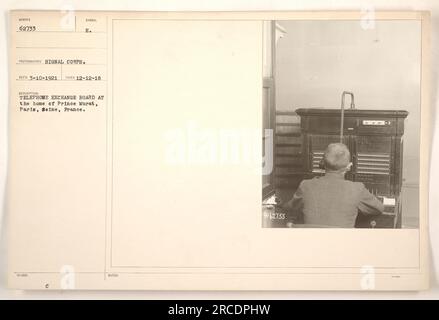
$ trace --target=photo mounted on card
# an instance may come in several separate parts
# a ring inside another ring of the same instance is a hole
[[[430,15],[425,11],[376,12],[371,8],[362,11],[328,12],[185,12],[10,11],[10,84],[9,163],[7,199],[9,243],[8,272],[9,287],[17,289],[184,290],[420,290],[428,287],[428,215],[429,103]]]

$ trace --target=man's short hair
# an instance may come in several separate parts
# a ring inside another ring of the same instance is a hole
[[[349,165],[351,157],[349,150],[345,144],[339,143],[330,143],[326,149],[324,155],[324,163],[326,170],[334,171],[338,171],[344,169]]]

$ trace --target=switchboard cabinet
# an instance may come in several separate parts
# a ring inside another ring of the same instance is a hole
[[[348,109],[344,111],[343,133],[342,142],[347,145],[350,151],[353,165],[350,172],[346,173],[346,179],[363,182],[368,190],[384,202],[386,210],[383,215],[371,218],[359,214],[356,225],[358,227],[396,228],[401,227],[401,197],[403,154],[403,145],[404,121],[409,112],[400,110],[370,110]],[[324,174],[324,169],[320,165],[324,151],[329,143],[340,142],[341,118],[341,110],[333,109],[302,108],[295,111],[301,117],[302,149],[302,159],[305,179]]]

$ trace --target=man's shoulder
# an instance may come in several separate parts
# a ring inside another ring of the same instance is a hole
[[[302,180],[299,186],[302,189],[311,188],[311,189],[321,184],[321,177],[319,176],[318,176],[311,178]]]
[[[303,191],[304,190],[309,188],[311,184],[309,183],[313,183],[311,181],[315,179],[313,178],[311,179],[306,179],[302,180],[299,184],[298,189]]]
[[[312,177],[314,178],[306,179],[305,179],[300,182],[300,186],[304,187],[305,186],[315,183],[319,178],[320,177]]]
[[[338,184],[339,183],[343,184],[352,188],[353,189],[360,191],[364,189],[365,185],[361,182],[354,181],[348,180],[339,180]],[[301,184],[301,187],[304,187],[316,185],[323,183],[322,177],[321,178],[320,176],[309,179],[302,180]]]
[[[365,188],[365,186],[363,182],[352,181],[348,181],[358,188],[361,189]]]
[[[361,182],[346,180],[345,179],[345,183],[350,187],[347,188],[353,191],[350,191],[356,194],[360,194],[364,191],[365,187],[365,185]]]
[[[365,188],[365,186],[363,182],[354,181],[348,180],[343,180],[343,183],[359,189],[361,189]]]

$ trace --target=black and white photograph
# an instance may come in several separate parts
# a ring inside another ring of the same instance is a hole
[[[368,19],[366,14],[363,20],[337,20],[266,21],[264,25],[263,123],[262,228],[419,228],[420,123],[421,87],[421,24],[417,21]]]

